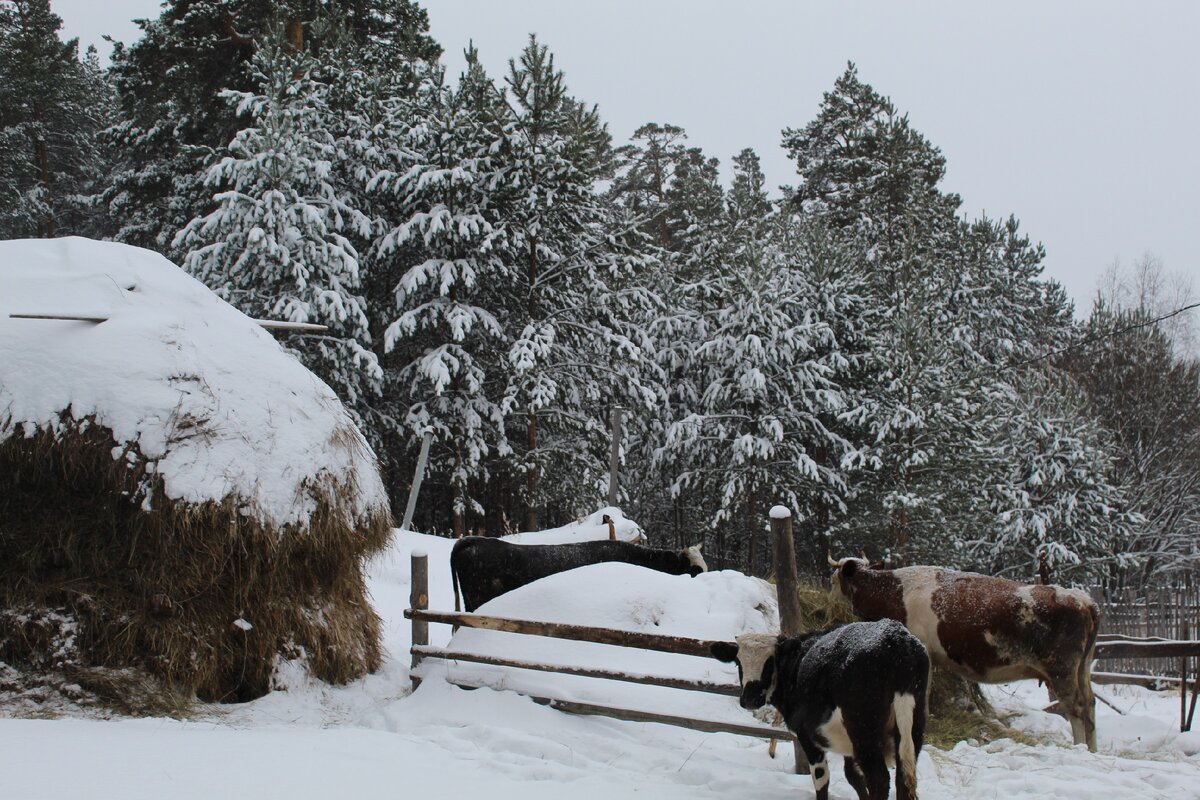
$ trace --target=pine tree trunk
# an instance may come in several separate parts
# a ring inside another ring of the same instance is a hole
[[[537,531],[538,518],[535,500],[538,483],[538,474],[534,457],[537,447],[537,413],[531,409],[527,429],[527,458],[530,462],[526,477],[527,505],[525,525],[525,531]],[[529,249],[529,294],[527,302],[527,315],[531,326],[536,318],[536,283],[538,274],[537,247],[537,237],[531,237]]]
[[[749,533],[748,566],[746,570],[747,574],[756,575],[757,559],[757,527],[756,523],[757,515],[757,493],[752,490],[748,498],[747,515],[747,521]]]
[[[535,500],[538,483],[538,476],[536,463],[531,458],[526,476],[527,506],[524,531],[537,531],[538,517]],[[531,412],[527,428],[527,445],[528,453],[531,457],[537,446],[537,413]]]
[[[56,234],[56,223],[54,218],[51,185],[50,159],[43,121],[43,112],[40,102],[34,101],[33,106],[33,117],[35,124],[34,142],[40,182],[44,191],[44,199],[47,209],[44,232],[45,238],[54,238]]]

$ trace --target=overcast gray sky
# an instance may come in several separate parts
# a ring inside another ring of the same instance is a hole
[[[1003,217],[1014,212],[1029,235],[1047,245],[1047,275],[1062,281],[1083,312],[1089,307],[1101,272],[1116,259],[1129,263],[1149,251],[1160,256],[1168,270],[1200,279],[1200,3],[1193,0],[1122,2],[832,2],[677,0],[424,0],[434,37],[446,51],[445,62],[455,76],[463,68],[462,50],[472,38],[488,71],[498,79],[533,31],[551,48],[574,96],[598,106],[618,144],[649,120],[685,127],[691,141],[727,166],[732,156],[747,145],[758,151],[771,186],[795,182],[795,172],[780,147],[781,129],[807,124],[848,60],[858,63],[860,77],[890,98],[947,157],[946,189],[962,195],[964,214]],[[132,17],[158,15],[160,0],[51,0],[66,33],[109,50],[100,38],[104,32],[129,43],[138,36]]]

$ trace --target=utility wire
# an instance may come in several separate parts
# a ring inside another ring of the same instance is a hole
[[[1000,367],[996,370],[996,374],[1057,356],[1086,346],[1102,340],[1115,337],[1134,330],[1145,328],[1174,317],[1193,309],[1200,308],[1200,302],[1195,302],[1155,318],[1134,323],[1121,328],[1101,332],[1047,353],[1014,362]]]

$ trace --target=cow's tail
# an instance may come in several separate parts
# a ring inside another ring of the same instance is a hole
[[[454,606],[456,614],[461,611],[460,592],[460,585],[456,561],[454,557],[455,553],[452,552],[450,562],[453,591],[454,591]],[[452,633],[456,632],[459,626],[454,624],[452,627]]]
[[[915,695],[906,693],[896,693],[893,702],[893,707],[899,739],[896,768],[906,787],[908,796],[912,800],[917,799],[917,778],[916,769],[918,746],[915,737],[920,733],[914,729],[918,699]]]

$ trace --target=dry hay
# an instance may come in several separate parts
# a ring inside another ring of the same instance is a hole
[[[934,668],[929,696],[929,712],[925,735],[925,743],[944,749],[950,749],[959,741],[990,741],[1002,738],[1009,738],[1025,743],[1033,743],[1029,736],[1011,728],[998,721],[996,713],[976,684],[942,669]],[[848,602],[825,587],[802,583],[799,588],[802,623],[803,630],[811,630],[859,620]]]
[[[79,687],[118,710],[133,713],[159,713],[180,697],[222,702],[251,700],[269,691],[276,657],[305,659],[313,676],[340,684],[379,667],[379,619],[367,601],[361,562],[385,545],[392,525],[386,514],[376,514],[356,531],[339,499],[356,488],[332,483],[308,487],[319,508],[307,526],[272,527],[240,512],[233,500],[192,505],[166,498],[160,481],[138,457],[114,459],[125,451],[107,429],[63,414],[59,434],[41,429],[25,437],[19,431],[0,443],[0,660],[44,685],[58,680],[70,692]]]

